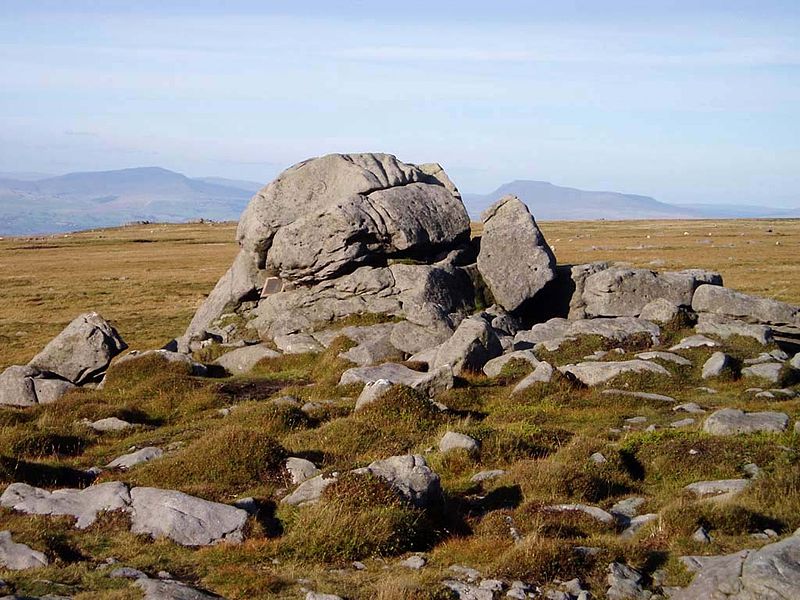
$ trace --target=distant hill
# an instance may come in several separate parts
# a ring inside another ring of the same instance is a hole
[[[507,194],[516,195],[527,204],[537,220],[579,220],[680,219],[717,218],[787,218],[800,216],[800,209],[783,209],[765,206],[701,204],[668,204],[647,196],[605,191],[587,191],[573,188],[557,186],[547,182],[528,180],[517,180],[501,186],[491,193],[483,195],[466,193],[462,194],[466,206],[473,219],[478,219],[481,212],[496,200]]]
[[[526,203],[537,220],[588,220],[605,219],[612,220],[678,218],[692,218],[697,216],[693,211],[661,202],[646,196],[604,191],[589,191],[557,186],[547,182],[528,180],[517,180],[501,186],[487,195],[462,194],[468,210],[473,218],[478,218],[481,212],[502,196],[512,194],[517,196]]]
[[[238,220],[252,195],[264,185],[257,182],[211,177],[192,178],[156,166],[109,171],[72,173],[58,176],[44,176],[34,173],[0,173],[0,235],[33,235],[121,225],[132,221],[181,222],[202,218],[214,220]],[[518,180],[502,185],[490,194],[462,194],[471,217],[478,219],[482,210],[504,195],[513,194],[521,198],[538,220],[597,220],[770,217],[775,218],[800,217],[800,209],[783,209],[761,206],[742,206],[709,204],[671,205],[646,196],[606,191],[588,191],[558,186],[542,181]]]
[[[201,218],[216,220],[236,220],[260,184],[216,178],[189,178],[181,174],[157,167],[145,167],[111,171],[73,173],[31,181],[0,177],[0,235],[24,235],[61,232],[98,227],[114,226],[133,221],[155,221],[178,222]]]

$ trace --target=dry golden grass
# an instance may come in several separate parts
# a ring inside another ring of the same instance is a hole
[[[38,238],[8,238],[0,241],[0,367],[25,362],[79,312],[96,310],[114,323],[132,348],[157,347],[183,332],[197,306],[230,264],[236,252],[234,223],[139,225]],[[539,224],[562,265],[611,259],[654,269],[710,268],[721,271],[729,287],[800,304],[800,220],[708,220],[704,221],[546,222]],[[480,233],[480,224],[474,224],[474,233]]]

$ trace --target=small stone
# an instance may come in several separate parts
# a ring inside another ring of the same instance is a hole
[[[641,416],[635,416],[637,417],[633,417],[625,419],[625,422],[633,425],[646,423],[648,421],[647,417]]]
[[[137,569],[129,567],[120,567],[113,570],[109,575],[109,577],[114,578],[137,579],[142,578],[146,578],[147,576],[145,573]]]
[[[761,473],[761,469],[756,464],[752,463],[748,463],[743,465],[742,469],[749,477],[753,478],[758,477]]]
[[[687,418],[672,422],[670,425],[673,428],[681,428],[690,426],[695,423],[695,419],[691,418]]]
[[[441,439],[439,443],[439,450],[444,453],[454,450],[464,450],[471,454],[475,454],[479,452],[480,446],[479,442],[470,436],[456,432],[448,431]]]
[[[590,461],[594,462],[596,464],[602,464],[607,462],[606,458],[603,454],[599,452],[595,452],[589,457]]]
[[[91,423],[87,420],[83,421],[85,425],[99,432],[112,432],[121,431],[132,427],[132,424],[116,417],[107,417],[109,418],[100,419]]]
[[[702,378],[706,379],[719,377],[733,372],[733,359],[728,355],[722,352],[714,352],[708,360],[704,364],[702,368]]]
[[[479,483],[500,477],[506,473],[506,471],[499,469],[495,469],[493,470],[488,470],[477,473],[471,477],[470,481],[474,483]]]
[[[707,412],[697,404],[692,402],[681,404],[673,407],[673,411],[681,411],[693,414],[701,414]]]
[[[354,569],[361,571],[367,569],[366,565],[362,562],[358,561],[355,561],[351,563]]]
[[[693,335],[683,339],[677,344],[668,349],[672,352],[682,350],[686,350],[701,347],[715,347],[719,345],[717,342],[703,335]]]
[[[699,543],[711,543],[712,539],[709,533],[703,526],[697,528],[694,532],[691,537],[692,540]]]
[[[407,558],[400,562],[400,566],[415,570],[419,570],[425,566],[427,562],[423,556],[418,555],[414,555]]]
[[[320,474],[321,472],[312,462],[302,458],[296,457],[290,457],[286,459],[285,467],[289,474],[293,484],[298,485]]]

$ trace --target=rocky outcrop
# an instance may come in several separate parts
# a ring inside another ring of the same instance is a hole
[[[241,253],[195,315],[180,344],[185,351],[192,339],[198,338],[226,311],[237,311],[255,319],[250,325],[266,336],[312,329],[311,325],[363,312],[418,317],[421,308],[423,326],[435,322],[447,326],[447,313],[465,308],[452,294],[471,290],[468,275],[452,263],[433,267],[437,255],[444,259],[449,251],[463,246],[469,240],[469,220],[457,190],[439,165],[410,165],[385,154],[333,154],[301,162],[283,172],[278,178],[255,195],[242,216],[237,233]],[[422,259],[429,264],[387,264],[397,258]]]
[[[677,306],[691,306],[695,290],[703,284],[722,285],[722,278],[718,273],[698,270],[659,273],[644,269],[620,268],[616,267],[603,270],[587,277],[585,281],[582,295],[587,315],[596,317],[639,316],[646,305],[657,299],[664,299]]]
[[[75,319],[39,353],[29,362],[29,366],[41,372],[49,372],[74,384],[79,385],[99,379],[108,367],[112,359],[128,347],[114,328],[97,313],[91,312],[79,316]]]
[[[555,257],[525,204],[514,196],[505,196],[496,202],[482,214],[483,230],[477,262],[478,269],[497,303],[508,311],[514,311],[533,298],[544,286],[555,278]]]
[[[704,285],[697,288],[692,301],[692,308],[699,313],[711,313],[745,321],[778,325],[800,325],[800,308],[772,299],[756,297],[719,286]]]

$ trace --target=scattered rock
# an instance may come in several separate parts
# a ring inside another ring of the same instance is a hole
[[[412,555],[399,563],[401,566],[415,570],[419,570],[425,566],[427,562],[423,556],[417,555]]]
[[[134,466],[163,456],[163,452],[160,448],[154,447],[146,447],[121,456],[106,464],[107,468],[116,468],[126,470]]]
[[[393,383],[386,379],[379,379],[374,381],[370,381],[366,383],[356,402],[354,410],[357,411],[374,402],[386,393],[390,389],[395,386]]]
[[[701,285],[696,291],[692,300],[692,308],[699,313],[712,313],[746,321],[779,325],[796,325],[798,321],[798,308],[779,301],[749,295],[720,286],[706,285]]]
[[[748,366],[742,369],[741,373],[743,377],[752,377],[764,379],[772,383],[780,383],[782,378],[783,367],[782,363],[762,363]]]
[[[535,368],[540,362],[531,350],[517,350],[489,360],[483,367],[483,372],[489,377],[497,377],[501,372],[505,365],[512,361],[520,361],[527,362]]]
[[[704,432],[716,435],[732,435],[742,433],[752,433],[756,432],[779,433],[785,431],[788,425],[789,419],[785,413],[767,411],[746,413],[738,409],[727,408],[716,411],[707,417],[703,427]]]
[[[325,477],[322,475],[318,475],[303,482],[290,494],[282,498],[281,502],[287,504],[295,506],[299,506],[316,503],[320,498],[324,490],[331,484],[338,480],[336,476]]]
[[[701,347],[715,347],[719,345],[717,342],[705,336],[697,334],[699,335],[693,335],[683,339],[677,344],[668,349],[671,351],[686,350]]]
[[[79,385],[98,380],[108,367],[112,359],[128,347],[114,328],[96,312],[90,312],[78,316],[57,336],[46,345],[27,365],[40,371],[53,373],[74,384]]]
[[[453,387],[453,372],[448,366],[443,366],[426,373],[414,371],[403,365],[392,363],[387,363],[379,366],[367,367],[357,367],[346,370],[342,375],[339,384],[344,385],[360,383],[368,383],[383,379],[395,384],[406,385],[428,396],[433,397],[443,391]]]
[[[613,267],[599,272],[587,277],[584,284],[583,299],[586,305],[586,314],[592,316],[639,316],[645,306],[653,300],[664,299],[678,306],[691,306],[694,291],[705,282],[721,285],[721,277],[717,273],[695,270],[690,271],[658,273],[650,270]]]
[[[563,366],[558,369],[563,373],[568,373],[587,386],[595,386],[611,380],[620,375],[628,373],[640,373],[647,372],[667,376],[671,374],[662,366],[651,362],[640,360],[630,360],[618,362],[586,362]]]
[[[461,375],[467,372],[480,372],[489,360],[502,354],[503,350],[499,340],[489,324],[485,320],[478,317],[470,317],[462,321],[450,339],[440,345],[432,365],[433,368],[450,367],[454,375]]]
[[[651,360],[658,359],[670,362],[682,366],[688,366],[693,363],[689,360],[676,354],[670,352],[656,351],[649,351],[647,352],[642,352],[635,355],[636,358],[647,360]]]
[[[0,505],[4,507],[28,514],[60,516],[65,515],[76,517],[76,528],[84,529],[94,523],[99,512],[126,509],[130,503],[130,494],[126,485],[120,482],[107,482],[91,486],[81,490],[73,489],[56,490],[52,492],[23,483],[11,483],[0,497]]]
[[[676,428],[681,428],[690,426],[695,424],[695,419],[691,418],[685,418],[671,423],[669,427]]]
[[[189,546],[203,546],[223,541],[236,543],[243,541],[243,530],[248,514],[243,510],[227,505],[208,501],[175,491],[144,487],[135,487],[130,492],[131,532],[149,534],[154,538],[167,537],[182,545]]]
[[[470,481],[474,483],[480,483],[503,476],[507,471],[500,469],[494,469],[492,470],[488,470],[477,473],[471,477]]]
[[[646,400],[673,403],[677,401],[673,398],[665,395],[653,393],[632,391],[616,389],[607,389],[600,392],[604,395],[612,395],[629,397]]]
[[[34,550],[25,544],[14,542],[10,531],[0,531],[0,567],[11,570],[22,570],[47,566],[50,562],[44,553]]]
[[[649,513],[647,514],[635,516],[626,521],[622,521],[626,526],[624,530],[619,534],[622,539],[628,539],[634,537],[638,532],[641,529],[646,525],[658,519],[660,515],[653,513]]]
[[[252,370],[255,365],[262,360],[268,358],[276,358],[281,356],[281,354],[261,344],[255,344],[242,347],[231,351],[224,354],[217,359],[214,364],[221,366],[227,371],[232,374],[237,375],[246,373]]]
[[[92,422],[84,421],[85,425],[98,432],[116,432],[131,428],[132,424],[116,417],[108,417]]]
[[[533,372],[524,377],[514,388],[511,395],[519,393],[527,389],[536,383],[546,383],[550,382],[555,372],[555,368],[549,363],[544,361],[540,361],[535,368]]]
[[[309,334],[303,333],[293,333],[284,335],[276,335],[273,341],[280,351],[286,354],[318,353],[325,349],[314,337]]]
[[[557,351],[563,344],[577,339],[582,336],[599,336],[610,341],[622,343],[632,338],[649,337],[653,344],[659,343],[660,335],[660,328],[652,322],[632,317],[617,317],[613,318],[597,318],[572,321],[561,318],[554,318],[542,323],[537,324],[527,331],[519,331],[514,338],[514,348],[519,349],[528,349],[532,347],[536,350],[543,349],[550,351]]]
[[[599,522],[610,525],[615,523],[614,516],[599,507],[577,503],[575,504],[562,504],[546,506],[543,510],[551,512],[579,512],[587,515]]]
[[[694,532],[691,537],[692,540],[699,543],[711,543],[712,539],[708,531],[702,526],[699,526]]]
[[[134,584],[144,592],[144,600],[210,600],[222,598],[220,596],[201,591],[182,583],[176,581],[145,578],[138,578]]]
[[[715,497],[723,497],[726,499],[738,494],[750,485],[751,481],[747,479],[726,479],[728,480],[704,481],[697,482],[687,485],[684,489],[700,498]]]
[[[709,359],[703,364],[702,371],[702,379],[716,378],[728,374],[732,374],[734,369],[734,361],[730,356],[722,352],[717,351],[713,353]]]
[[[147,578],[147,575],[143,572],[137,569],[129,567],[118,567],[112,571],[109,575],[110,578],[134,579]]]
[[[652,593],[644,589],[645,579],[641,572],[628,566],[618,562],[614,562],[609,565],[609,573],[607,577],[607,582],[609,586],[606,595],[609,600],[648,600],[652,597]]]
[[[732,336],[750,337],[764,345],[769,344],[773,342],[773,333],[771,328],[764,325],[747,323],[743,321],[728,318],[720,315],[708,314],[701,314],[694,329],[700,334],[705,334],[714,335],[721,338],[726,339]]]
[[[555,258],[533,218],[524,203],[514,196],[505,196],[496,202],[482,214],[483,230],[477,262],[478,269],[497,303],[507,310],[514,311],[536,295],[544,286],[555,278]]]
[[[368,473],[385,480],[396,490],[413,504],[419,507],[426,507],[437,503],[441,498],[441,492],[439,476],[431,470],[422,456],[408,454],[375,461],[366,467],[353,471],[357,473]]]
[[[290,457],[286,459],[285,467],[289,474],[293,484],[298,485],[314,477],[318,476],[321,472],[311,461],[297,457]]]
[[[681,313],[681,307],[677,304],[665,298],[657,298],[643,306],[639,315],[640,318],[662,324],[669,323],[678,317]]]
[[[702,414],[706,412],[706,410],[700,407],[697,403],[691,402],[678,405],[673,408],[674,411],[681,411],[693,414]]]
[[[447,431],[439,442],[439,451],[445,453],[454,450],[464,450],[471,454],[477,454],[480,449],[480,445],[477,440],[467,435],[451,431]]]

